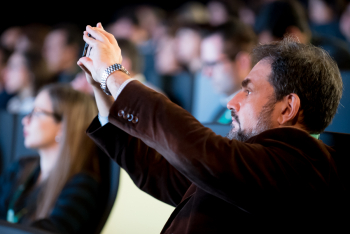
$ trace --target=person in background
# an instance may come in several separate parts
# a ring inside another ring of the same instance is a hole
[[[16,27],[11,27],[7,29],[1,34],[0,41],[1,46],[7,50],[11,53],[15,50],[16,45],[18,42],[22,34],[22,27],[14,26]]]
[[[231,111],[226,106],[227,102],[233,98],[241,89],[241,83],[251,70],[252,66],[250,55],[252,48],[257,44],[257,38],[252,28],[238,20],[231,20],[226,23],[213,29],[213,31],[204,37],[201,46],[201,57],[203,65],[202,70],[203,75],[211,80],[212,88],[213,89],[222,96],[221,106],[212,114],[213,118],[208,122],[214,122],[224,124],[230,124],[232,121]],[[207,91],[203,90],[201,91],[207,94]],[[206,94],[202,97],[205,98]]]
[[[44,43],[43,52],[43,56],[47,63],[49,71],[55,76],[57,81],[63,83],[67,83],[72,81],[76,75],[76,74],[80,72],[79,68],[76,64],[76,61],[80,54],[82,50],[83,43],[81,39],[81,30],[74,25],[67,24],[65,25],[60,25],[54,28],[46,37]]]
[[[340,24],[340,29],[342,33],[345,37],[348,44],[350,47],[350,1],[345,8],[341,16],[339,26]]]
[[[52,80],[50,76],[45,63],[40,53],[32,52],[14,52],[10,57],[4,72],[5,88],[6,92],[11,95],[11,93],[15,95],[8,101],[7,106],[7,111],[14,114],[28,114],[33,108],[34,98],[38,91],[42,86],[51,82]]]
[[[6,92],[5,88],[4,73],[9,55],[10,52],[0,45],[0,110],[6,110],[7,104],[7,102],[15,95],[11,95]]]
[[[290,35],[296,37],[302,43],[306,44],[310,43],[318,47],[324,48],[337,63],[340,70],[350,70],[350,53],[346,42],[334,37],[326,37],[319,35],[313,35],[308,24],[306,13],[302,5],[298,1],[294,0],[280,1],[274,1],[263,6],[256,20],[255,30],[259,37],[259,42],[264,43],[269,43],[272,41],[281,40],[286,35]]]
[[[144,63],[144,67],[142,72],[147,79],[147,81],[155,86],[160,84],[159,78],[160,79],[159,75],[156,70],[155,63],[155,55],[157,46],[160,41],[166,33],[168,27],[165,25],[166,13],[161,9],[153,6],[141,5],[136,7],[135,11],[135,15],[139,23],[139,26],[145,30],[148,35],[148,39],[137,46],[143,58]]]
[[[107,26],[112,34],[117,38],[121,38],[130,40],[138,46],[141,45],[148,40],[150,36],[145,28],[141,27],[139,19],[137,18],[136,11],[134,7],[126,7],[128,8],[124,8],[117,11],[112,22]]]
[[[160,93],[164,93],[161,90],[149,82],[148,83],[147,79],[143,73],[144,61],[142,56],[137,47],[132,41],[125,39],[118,39],[118,44],[120,48],[123,48],[123,56],[124,60],[123,60],[122,64],[129,72],[131,76],[150,88],[151,88]]]
[[[43,88],[36,97],[33,110],[22,121],[24,127],[25,147],[38,150],[38,156],[31,156],[22,158],[14,163],[0,178],[0,219],[6,220],[10,222],[33,226],[51,231],[55,233],[90,233],[85,229],[96,208],[99,182],[99,168],[94,143],[85,135],[85,130],[97,112],[94,101],[90,96],[74,90],[67,85],[57,84],[52,84]],[[78,120],[76,116],[84,116]]]
[[[345,9],[346,5],[344,0],[308,0],[308,14],[310,22],[310,27],[313,34],[319,35],[327,37],[335,37],[345,41],[344,35],[340,32],[339,20],[340,16],[344,9]]]
[[[158,45],[156,56],[156,67],[160,77],[159,87],[162,89],[171,100],[185,109],[190,112],[192,112],[193,93],[194,85],[194,79],[196,74],[201,68],[200,54],[201,30],[199,26],[190,24],[185,24],[178,27],[173,34],[169,32],[166,38],[164,36]]]
[[[163,37],[158,44],[156,56],[156,66],[157,70],[160,75],[160,87],[171,100],[191,113],[193,109],[193,104],[194,84],[195,78],[201,67],[200,54],[200,47],[202,32],[207,26],[209,22],[209,15],[205,5],[197,2],[190,2],[183,5],[176,10],[171,22],[174,22],[168,29],[167,35]]]
[[[20,52],[35,51],[41,52],[43,48],[44,41],[46,37],[49,32],[49,27],[45,25],[39,24],[30,24],[23,27],[22,28],[21,33],[16,42],[14,49],[16,52]]]

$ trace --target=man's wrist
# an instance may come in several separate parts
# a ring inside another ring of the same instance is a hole
[[[116,96],[116,95],[120,87],[126,80],[130,79],[130,76],[125,73],[121,71],[115,71],[108,77],[106,82],[107,84],[107,86],[110,92],[114,98],[115,100]]]

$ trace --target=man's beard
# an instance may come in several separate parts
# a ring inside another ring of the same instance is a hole
[[[261,112],[260,113],[258,118],[256,127],[252,129],[247,130],[243,130],[241,129],[241,125],[238,117],[234,110],[231,110],[231,114],[238,124],[238,130],[235,128],[233,124],[231,129],[227,136],[227,138],[232,139],[230,140],[234,139],[242,142],[246,141],[252,137],[257,135],[264,131],[265,131],[272,128],[272,126],[271,115],[274,109],[276,102],[275,98],[273,96],[263,107]]]

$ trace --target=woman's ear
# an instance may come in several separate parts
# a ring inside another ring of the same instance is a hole
[[[283,98],[280,105],[279,104],[281,110],[277,119],[279,125],[290,126],[290,125],[294,125],[297,121],[299,117],[300,103],[300,99],[298,95],[294,93],[291,93]]]

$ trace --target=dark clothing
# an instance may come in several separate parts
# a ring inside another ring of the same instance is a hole
[[[341,34],[339,22],[338,20],[333,20],[333,21],[327,24],[321,24],[321,25],[313,23],[310,24],[310,28],[312,32],[312,34],[321,35],[325,37],[335,37],[343,41],[346,41],[346,39],[342,33]]]
[[[31,178],[26,185],[25,190],[16,202],[14,208],[16,214],[25,211],[23,216],[19,219],[18,223],[26,225],[30,225],[59,233],[80,233],[84,229],[93,213],[96,209],[97,202],[98,188],[99,184],[97,180],[87,173],[82,172],[72,177],[64,187],[57,200],[49,216],[45,219],[41,220],[36,220],[33,224],[31,217],[36,207],[36,201],[40,187],[34,187],[40,173],[39,157],[21,158],[18,162],[13,163],[9,169],[0,177],[0,219],[6,220],[10,202],[14,200],[14,196],[20,185],[30,177]]]
[[[323,231],[331,227],[333,232],[340,227],[344,233],[349,219],[348,208],[348,180],[343,175],[338,166],[341,162],[341,155],[304,131],[293,128],[281,128],[268,130],[250,139],[245,143],[221,137],[202,125],[187,112],[172,103],[165,97],[145,87],[137,81],[132,81],[123,90],[110,110],[109,123],[102,127],[96,117],[86,132],[114,161],[124,168],[138,187],[159,200],[176,207],[162,231],[167,234],[206,233],[260,232],[265,231],[282,233],[292,231]],[[139,121],[133,121],[137,117]]]

